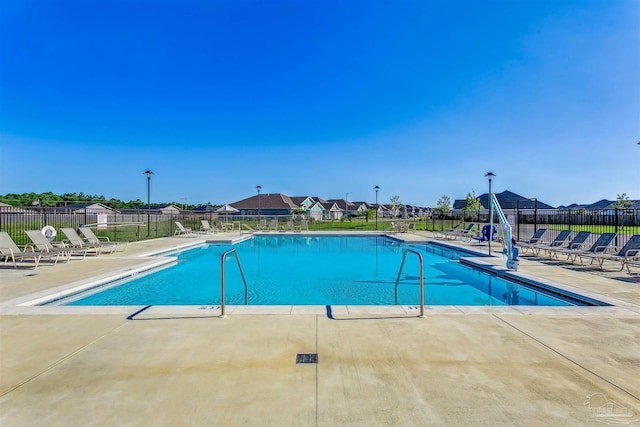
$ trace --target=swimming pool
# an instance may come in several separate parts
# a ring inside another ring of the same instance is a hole
[[[565,298],[552,292],[537,291],[527,286],[508,281],[459,262],[459,258],[468,254],[433,244],[408,244],[383,236],[350,236],[258,235],[236,244],[209,244],[175,254],[177,262],[171,266],[150,274],[112,283],[92,293],[78,295],[61,303],[65,305],[211,305],[220,304],[220,260],[223,253],[232,248],[237,249],[248,283],[248,305],[395,305],[396,280],[405,248],[410,248],[421,253],[424,261],[425,305],[540,305],[547,306],[590,305],[582,302]],[[419,264],[416,256],[407,258],[398,286],[398,305],[419,305]],[[240,273],[232,257],[225,265],[225,304],[244,305],[245,292]]]

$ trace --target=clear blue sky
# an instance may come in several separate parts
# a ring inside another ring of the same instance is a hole
[[[157,202],[228,203],[254,195],[258,183],[265,193],[306,195],[374,202],[374,185],[380,185],[379,201],[386,204],[395,194],[405,203],[434,207],[442,194],[454,199],[487,192],[486,172],[495,172],[494,191],[509,190],[553,205],[593,202],[625,192],[633,199],[640,199],[640,1],[636,0],[499,0],[386,1],[314,0],[275,1],[209,0],[9,0],[0,3],[0,194],[31,192],[82,192],[127,200],[147,198],[146,168],[156,173],[151,182],[151,199]]]

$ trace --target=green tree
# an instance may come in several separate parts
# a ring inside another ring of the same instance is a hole
[[[358,215],[360,216],[364,216],[367,223],[369,220],[375,218],[376,212],[378,212],[374,209],[373,209],[370,208],[363,211],[360,211]]]
[[[440,213],[442,214],[446,214],[451,211],[451,200],[448,196],[444,195],[437,201],[437,207],[436,205],[435,211]]]
[[[464,210],[467,211],[476,211],[484,209],[480,202],[480,199],[475,195],[475,191],[473,189],[472,192],[467,194],[466,197],[466,201],[465,199],[466,204]]]
[[[398,216],[400,212],[400,209],[403,205],[401,200],[399,196],[395,195],[390,198],[390,207],[393,216]]]
[[[291,213],[297,218],[299,215],[301,218],[305,218],[307,213],[307,211],[301,208],[296,208],[291,211]]]
[[[613,203],[612,204],[613,207],[623,211],[621,217],[621,226],[624,227],[625,210],[633,204],[629,199],[629,198],[626,193],[622,193],[617,195],[617,200]]]
[[[617,200],[611,205],[615,208],[622,209],[626,209],[632,205],[633,204],[629,199],[629,198],[626,193],[622,193],[617,195]]]
[[[472,192],[466,195],[464,211],[472,217],[473,217],[473,212],[478,212],[479,210],[484,209],[480,202],[480,199],[475,195],[475,191],[473,189]]]

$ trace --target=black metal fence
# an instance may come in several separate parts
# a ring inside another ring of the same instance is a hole
[[[175,221],[179,221],[186,227],[199,231],[202,219],[213,221],[218,220],[218,214],[213,212],[207,213],[195,213],[187,211],[180,214],[166,214],[150,212],[143,210],[130,210],[125,213],[107,213],[84,210],[73,212],[62,212],[53,208],[13,208],[2,206],[0,210],[0,230],[8,233],[18,245],[29,243],[25,230],[41,229],[47,225],[55,228],[58,232],[54,241],[62,241],[66,237],[60,233],[60,228],[71,228],[76,229],[84,224],[95,230],[96,235],[108,237],[111,241],[133,241],[174,235],[176,227]]]
[[[504,213],[511,225],[513,236],[518,241],[527,240],[536,231],[540,228],[546,228],[551,239],[562,230],[570,230],[575,232],[588,231],[592,233],[587,243],[594,242],[601,233],[617,233],[615,245],[621,247],[633,234],[640,234],[640,209],[607,209],[603,210],[573,209],[560,210],[554,209],[505,209]],[[474,222],[480,224],[485,224],[489,222],[489,210],[480,211],[453,211],[444,218],[436,216],[432,217],[428,229],[436,231],[449,229],[457,224]],[[494,223],[499,220],[494,214]]]
[[[32,207],[12,207],[0,206],[0,231],[7,231],[17,244],[25,244],[29,242],[24,230],[41,229],[48,224],[58,230],[65,227],[77,229],[81,225],[91,226],[99,236],[105,236],[112,240],[133,241],[174,235],[176,227],[175,221],[181,222],[183,226],[196,230],[200,229],[202,219],[212,222],[233,222],[237,230],[246,230],[256,225],[256,217],[252,215],[247,216],[235,214],[227,216],[213,212],[202,212],[184,211],[166,214],[144,209],[122,212],[98,211],[87,209],[76,211],[62,211],[58,208]],[[640,209],[617,209],[599,210],[571,209],[564,210],[520,209],[503,210],[512,226],[513,236],[518,240],[526,240],[539,228],[548,228],[550,237],[561,230],[568,229],[574,231],[592,231],[593,241],[600,233],[611,232],[618,234],[616,245],[622,246],[632,234],[640,234]],[[455,211],[444,217],[433,216],[423,223],[427,230],[444,230],[463,222],[474,222],[480,224],[489,223],[489,210],[480,211]],[[336,229],[335,222],[327,222],[327,229]],[[322,221],[314,225],[314,229],[322,229]],[[64,236],[58,235],[55,240],[64,241]],[[275,218],[262,215],[261,219],[271,219]],[[381,220],[380,230],[385,229]]]

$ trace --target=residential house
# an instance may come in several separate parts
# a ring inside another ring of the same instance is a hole
[[[369,208],[373,209],[374,208],[367,203],[365,202],[352,202],[354,208],[352,212],[354,216],[358,216],[363,215]]]
[[[62,213],[85,214],[93,214],[91,215],[100,214],[114,214],[120,212],[116,210],[100,203],[76,203],[78,204],[73,204],[62,207],[56,208],[56,210]]]
[[[293,196],[289,198],[299,207],[297,208],[307,210],[316,203],[315,202],[315,201],[312,197],[308,196]]]
[[[342,211],[341,217],[348,218],[356,216],[355,211],[356,208],[354,204],[344,199],[329,199],[328,202],[335,203],[338,208]]]
[[[152,205],[152,210],[162,215],[169,215],[173,216],[178,215],[180,214],[182,210],[178,207],[172,204],[168,205]]]
[[[239,215],[251,215],[276,216],[291,215],[293,210],[299,208],[289,196],[279,193],[273,194],[260,194],[235,202],[228,204],[239,210]]]
[[[204,205],[200,205],[193,209],[192,208],[192,212],[197,213],[211,213],[211,214],[215,213],[218,208],[210,204],[206,204]]]
[[[505,191],[501,193],[495,193],[498,202],[503,210],[528,209],[555,209],[555,208],[534,198],[528,198],[509,191]],[[487,193],[477,196],[483,209],[488,209],[489,205],[489,197]],[[466,199],[459,199],[454,201],[453,210],[463,210],[466,206]]]

